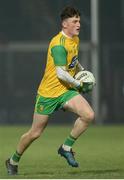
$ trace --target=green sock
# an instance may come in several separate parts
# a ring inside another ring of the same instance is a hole
[[[20,158],[21,158],[21,154],[20,154],[16,151],[11,158],[14,162],[19,162]]]
[[[65,141],[64,144],[65,145],[72,147],[72,146],[75,142],[77,138],[75,138],[71,135],[69,135]]]

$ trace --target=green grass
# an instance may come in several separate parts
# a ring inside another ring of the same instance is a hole
[[[16,145],[21,134],[28,130],[27,126],[24,127],[20,126],[2,126],[0,129],[0,179],[4,178],[7,179],[11,178],[20,179],[28,178],[41,179],[99,179],[119,179],[124,178],[124,126],[90,126],[88,130],[78,139],[74,146],[74,151],[76,151],[76,159],[80,164],[80,168],[73,168],[69,166],[66,161],[57,154],[57,149],[63,142],[65,138],[69,133],[71,128],[70,126],[48,126],[42,136],[30,146],[24,154],[20,162],[19,171],[19,176],[8,176],[5,167],[4,161],[15,151]]]

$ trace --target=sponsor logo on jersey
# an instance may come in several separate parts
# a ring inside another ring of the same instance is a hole
[[[68,66],[69,69],[74,68],[77,63],[78,59],[78,58],[79,57],[75,56],[73,57],[71,62]]]

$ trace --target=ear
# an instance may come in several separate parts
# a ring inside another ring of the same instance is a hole
[[[67,21],[65,19],[62,23],[62,27],[66,28],[67,26]]]

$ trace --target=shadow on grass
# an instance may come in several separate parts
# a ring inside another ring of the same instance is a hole
[[[48,172],[41,171],[39,172],[35,172],[36,175],[53,175],[54,173],[55,172],[46,171]],[[19,175],[25,175],[23,176],[27,175],[25,176],[29,175],[33,175],[32,174],[34,175],[34,171],[33,173],[31,172],[22,174]]]
[[[116,173],[123,172],[124,172],[124,170],[122,169],[111,169],[97,170],[83,170],[79,169],[81,170],[76,171],[78,170],[73,171],[75,170],[71,171],[65,172],[71,175],[76,174],[80,174],[78,173],[86,174],[84,173],[88,174],[86,173],[90,174],[88,173],[95,174],[100,174],[109,173],[113,173],[118,172]],[[41,175],[41,174],[44,175],[54,175],[55,173],[55,172],[48,170],[49,171],[44,171],[36,172],[34,173]],[[31,173],[21,174],[22,175],[30,175],[33,173],[29,172]],[[61,170],[60,173],[61,175]]]
[[[95,174],[100,174],[111,173],[115,173],[115,172],[119,173],[120,172],[124,172],[124,169],[111,169],[97,170],[81,170],[80,168],[80,171],[71,171],[73,172],[70,171],[67,173],[72,174],[79,174],[79,172],[83,174],[87,173],[86,174],[88,173]]]

